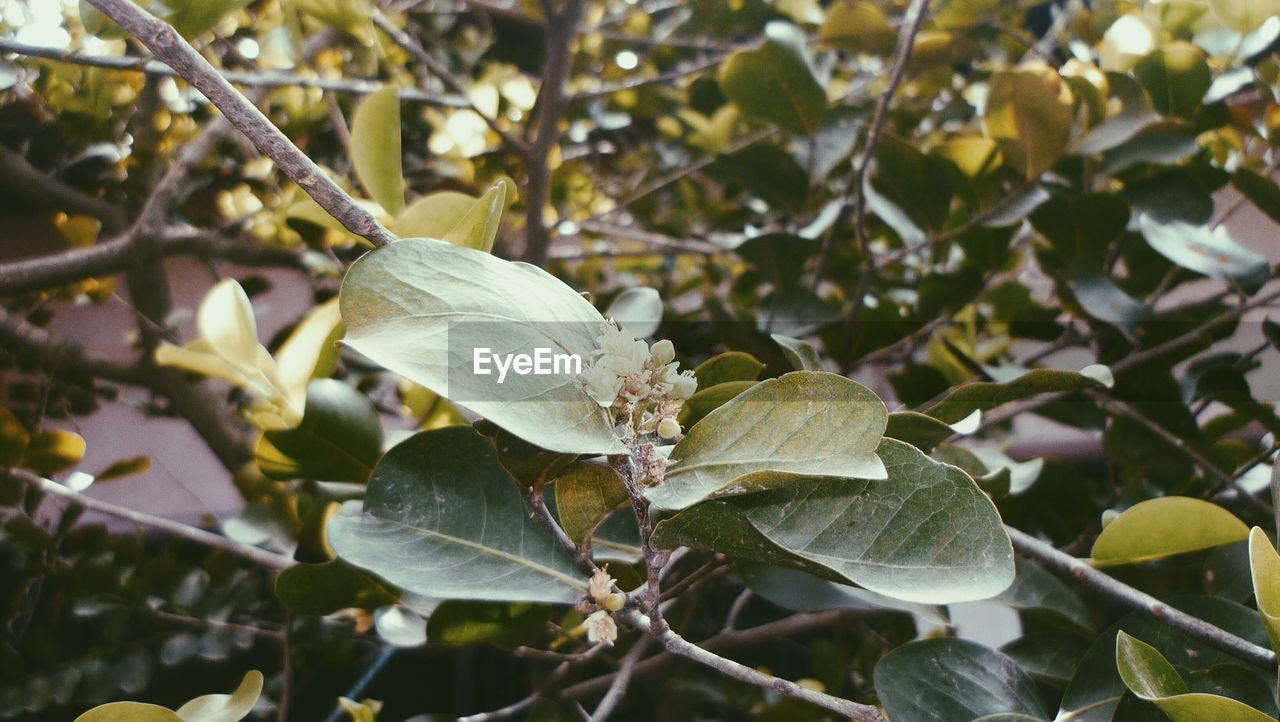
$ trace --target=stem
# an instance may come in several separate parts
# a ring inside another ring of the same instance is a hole
[[[135,37],[154,54],[200,91],[263,153],[272,159],[280,169],[346,228],[377,246],[385,245],[395,239],[371,214],[361,208],[308,157],[304,154],[242,94],[170,26],[136,5],[132,0],[89,0],[93,5]]]
[[[604,722],[614,710],[624,696],[634,674],[636,666],[643,656],[651,641],[650,637],[640,637],[621,660],[619,668],[611,683],[609,688],[590,717],[588,722]]]
[[[889,68],[886,86],[875,107],[864,146],[854,162],[846,184],[846,192],[850,194],[849,202],[842,205],[840,212],[825,236],[815,263],[811,286],[815,290],[821,281],[825,265],[833,249],[837,230],[848,216],[852,215],[856,239],[862,258],[863,273],[854,296],[852,318],[856,320],[862,309],[864,298],[875,272],[875,263],[869,251],[870,241],[866,225],[866,200],[863,191],[870,164],[880,141],[887,118],[888,108],[904,75],[911,58],[914,41],[928,9],[929,0],[911,0],[904,17],[894,55]]]
[[[792,697],[835,712],[859,722],[884,722],[885,718],[879,709],[873,706],[861,704],[803,687],[793,682],[770,675],[717,655],[684,639],[668,627],[659,632],[651,631],[652,623],[650,619],[636,610],[628,609],[618,613],[618,617],[634,628],[648,632],[668,651],[704,665],[734,679],[769,689],[779,694]]]
[[[295,564],[294,560],[199,528],[189,526],[172,520],[133,510],[90,497],[60,484],[24,470],[10,469],[3,473],[11,478],[44,492],[62,497],[93,511],[103,513],[166,532],[181,538],[235,555],[259,565],[278,570],[289,568]]]
[[[1070,576],[1096,591],[1132,609],[1142,612],[1187,635],[1255,664],[1274,669],[1277,662],[1275,653],[1202,620],[1182,612],[1147,594],[1125,584],[1096,569],[1085,562],[1058,550],[1051,545],[1006,524],[1006,530],[1016,550],[1058,572]]]
[[[77,65],[143,73],[147,75],[161,77],[182,77],[174,69],[156,60],[142,57],[85,55],[58,48],[26,44],[7,39],[0,39],[0,51]],[[295,87],[363,95],[371,94],[385,88],[386,84],[376,80],[358,78],[330,79],[277,72],[247,72],[217,69],[218,73],[230,83],[247,87],[266,88]],[[400,100],[444,107],[469,107],[465,98],[439,95],[415,89],[401,89]]]

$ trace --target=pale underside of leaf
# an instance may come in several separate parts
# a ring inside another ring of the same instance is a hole
[[[1012,548],[993,504],[960,469],[935,462],[905,443],[885,438],[878,451],[889,476],[884,480],[806,478],[768,492],[701,503],[657,524],[653,543],[667,547],[694,546],[766,563],[797,568],[840,582],[853,584],[899,599],[934,604],[989,598],[1007,588],[1014,576]]]
[[[887,473],[875,451],[887,426],[888,414],[884,404],[871,391],[856,383],[832,373],[801,371],[762,382],[741,393],[697,423],[671,453],[672,464],[663,483],[646,491],[651,502],[664,509],[683,509],[701,500],[759,491],[792,482],[800,477],[825,477],[883,479]]]
[[[531,265],[504,261],[482,252],[428,239],[408,239],[367,254],[354,264],[343,284],[341,308],[347,327],[346,343],[372,360],[482,416],[531,443],[550,450],[574,453],[620,453],[623,449],[602,409],[586,392],[580,380],[569,374],[507,376],[503,384],[496,384],[497,376],[473,374],[473,353],[475,348],[489,348],[493,354],[530,353],[539,346],[558,354],[575,354],[587,365],[605,321],[588,302],[556,278]]]

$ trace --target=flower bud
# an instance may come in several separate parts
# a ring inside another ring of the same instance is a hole
[[[622,609],[625,604],[626,598],[625,594],[621,592],[614,592],[607,595],[599,601],[600,605],[606,610],[610,612],[616,612]]]
[[[673,344],[670,340],[665,339],[655,342],[650,349],[650,353],[657,366],[663,366],[671,362],[674,358],[674,348]]]
[[[681,427],[677,420],[673,417],[666,417],[662,419],[657,428],[658,434],[661,438],[669,440],[674,438],[681,433]]]

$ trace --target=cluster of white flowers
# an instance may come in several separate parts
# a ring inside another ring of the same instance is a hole
[[[628,433],[638,435],[655,434],[664,439],[674,439],[680,435],[681,429],[676,417],[682,405],[696,391],[697,381],[691,371],[679,372],[679,363],[674,361],[674,347],[669,340],[661,340],[650,346],[643,341],[635,339],[610,320],[599,339],[592,366],[583,373],[587,392],[603,407],[611,410],[615,418],[626,422]]]
[[[588,639],[592,643],[602,642],[612,645],[617,638],[617,625],[611,613],[621,610],[625,603],[625,595],[615,589],[615,580],[603,569],[597,569],[588,585],[588,605],[600,607],[589,614],[583,623]]]

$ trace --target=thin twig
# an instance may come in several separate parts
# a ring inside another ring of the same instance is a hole
[[[422,44],[394,25],[376,9],[372,16],[373,23],[386,34],[395,43],[428,69],[430,73],[438,78],[450,89],[464,99],[467,107],[481,117],[492,130],[511,148],[521,154],[527,153],[529,149],[526,143],[501,126],[496,119],[483,112],[469,99],[467,86],[462,80],[453,74],[445,64],[428,53]]]
[[[156,529],[199,544],[226,552],[271,569],[284,569],[294,566],[294,560],[202,529],[164,518],[126,508],[85,495],[68,487],[25,470],[11,469],[4,472],[9,477],[41,491],[67,499],[90,510],[127,520],[140,525]]]
[[[613,711],[625,695],[637,665],[643,656],[651,642],[651,638],[642,636],[635,643],[622,659],[617,672],[612,681],[609,688],[589,718],[588,722],[604,722]]]
[[[142,57],[88,55],[72,52],[65,49],[27,44],[0,38],[0,51],[77,65],[143,73],[147,75],[161,77],[182,77],[176,70],[156,60]],[[332,79],[279,72],[247,72],[217,69],[218,73],[230,83],[247,87],[266,88],[295,87],[310,88],[361,95],[373,94],[387,85],[380,81],[357,78]],[[468,107],[468,101],[463,97],[445,96],[412,89],[403,89],[400,94],[401,101],[409,101],[444,107],[463,108]]]
[[[759,671],[723,657],[687,641],[668,627],[659,632],[651,632],[651,620],[637,610],[627,609],[618,613],[618,617],[634,628],[651,634],[668,651],[709,667],[725,675],[737,680],[769,689],[779,694],[795,698],[835,712],[860,722],[884,722],[885,718],[878,708],[829,695]]]
[[[131,34],[200,91],[263,153],[272,159],[281,170],[348,230],[379,247],[396,239],[370,213],[359,206],[255,106],[236,89],[170,26],[136,5],[132,0],[89,0],[93,5]]]
[[[1276,656],[1274,652],[1234,635],[1207,622],[1182,612],[1155,598],[1123,583],[1096,569],[1087,563],[1058,550],[1051,545],[1015,528],[1006,525],[1006,530],[1017,551],[1042,563],[1054,570],[1072,577],[1094,590],[1126,606],[1149,615],[1159,621],[1187,635],[1253,663],[1272,668],[1276,666]]]
[[[585,13],[585,0],[568,0],[563,10],[557,13],[551,3],[546,3],[544,9],[548,22],[547,26],[546,57],[543,68],[541,84],[535,104],[536,120],[529,129],[532,134],[526,155],[527,184],[524,202],[526,206],[524,261],[540,266],[546,265],[550,243],[549,229],[545,219],[546,208],[551,202],[551,150],[558,145],[561,134],[560,121],[565,105],[565,86],[572,70],[573,45]]]
[[[927,12],[929,0],[911,0],[904,17],[893,58],[889,67],[885,89],[876,104],[863,148],[854,161],[845,188],[850,198],[841,208],[837,218],[825,235],[815,263],[811,287],[816,289],[822,278],[826,263],[833,249],[837,230],[851,214],[853,222],[856,241],[862,256],[863,273],[853,298],[854,306],[851,316],[855,321],[860,314],[865,296],[875,272],[874,260],[870,252],[870,240],[866,226],[866,200],[864,190],[867,174],[887,121],[888,109],[910,62],[915,38]]]

